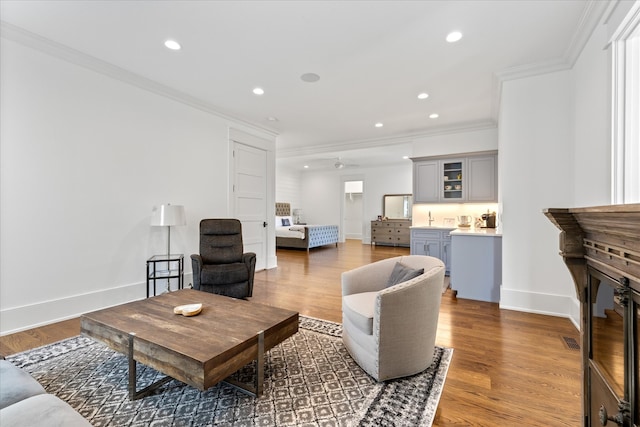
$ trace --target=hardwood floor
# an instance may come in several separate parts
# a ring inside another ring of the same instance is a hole
[[[497,304],[455,298],[449,289],[443,296],[440,313],[437,345],[455,348],[434,426],[581,426],[580,371],[580,351],[568,349],[562,337],[569,337],[579,341],[579,334],[568,319],[504,310],[500,310]],[[381,259],[408,253],[408,249],[363,245],[359,241],[351,240],[344,244],[313,249],[308,253],[303,250],[277,250],[279,268],[256,273],[253,300],[272,305],[295,310],[304,315],[339,322],[341,318],[340,275],[343,271]],[[0,352],[6,355],[54,342],[79,333],[79,321],[75,319],[7,336],[0,337]]]

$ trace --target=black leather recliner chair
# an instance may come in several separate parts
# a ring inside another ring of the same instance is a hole
[[[235,219],[203,219],[200,223],[200,254],[191,254],[193,273],[194,289],[236,298],[252,297],[256,258],[256,253],[243,253],[243,247],[241,221]]]

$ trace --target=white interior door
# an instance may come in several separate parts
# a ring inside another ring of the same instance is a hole
[[[262,270],[266,268],[267,250],[266,252],[267,232],[266,224],[267,214],[267,151],[236,142],[234,142],[234,179],[233,192],[235,216],[242,222],[244,252],[256,252],[256,270]]]

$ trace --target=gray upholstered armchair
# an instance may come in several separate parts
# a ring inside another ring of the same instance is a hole
[[[433,358],[445,269],[443,262],[436,258],[427,256],[411,255],[387,259],[366,265],[342,274],[343,339],[346,348],[357,363],[376,380],[380,381],[412,375],[421,372],[431,365]],[[418,275],[408,279],[412,275],[396,274],[398,262]],[[389,286],[389,279],[394,276],[397,284]]]
[[[241,221],[235,219],[203,219],[200,223],[200,254],[191,254],[194,285],[194,289],[236,298],[252,297],[256,258],[256,253],[243,253],[243,247]]]

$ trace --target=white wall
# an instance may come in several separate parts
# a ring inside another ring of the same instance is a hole
[[[3,38],[1,42],[1,91],[0,260],[0,320],[1,334],[76,316],[83,312],[145,297],[146,258],[166,251],[166,229],[149,225],[152,207],[164,203],[185,205],[188,225],[172,229],[172,252],[186,254],[185,271],[191,272],[189,255],[198,249],[198,223],[202,217],[229,216],[229,126],[244,128],[219,117],[168,99]]]
[[[573,281],[559,254],[559,232],[541,213],[543,208],[601,205],[609,204],[611,199],[610,74],[610,52],[605,48],[609,31],[606,26],[617,25],[610,19],[608,24],[597,27],[571,70],[504,82],[502,88],[500,119],[500,179],[503,232],[503,282],[500,307],[569,317],[575,324],[579,325],[579,307]]]
[[[611,125],[611,50],[603,48],[607,42],[606,26],[598,26],[575,65],[573,70],[575,102],[574,176],[573,180],[575,188],[574,200],[571,206],[589,206],[606,205],[611,203]]]
[[[572,206],[574,186],[573,113],[573,88],[571,71],[563,71],[533,77],[503,82],[500,118],[500,164],[503,243],[503,271],[500,307],[550,314],[565,313],[575,293],[568,271],[558,254],[558,231],[542,213],[544,208]]]
[[[302,172],[278,166],[276,170],[276,188],[275,192],[276,202],[287,202],[291,204],[291,210],[301,208],[301,195],[302,191],[301,182],[301,173]]]

